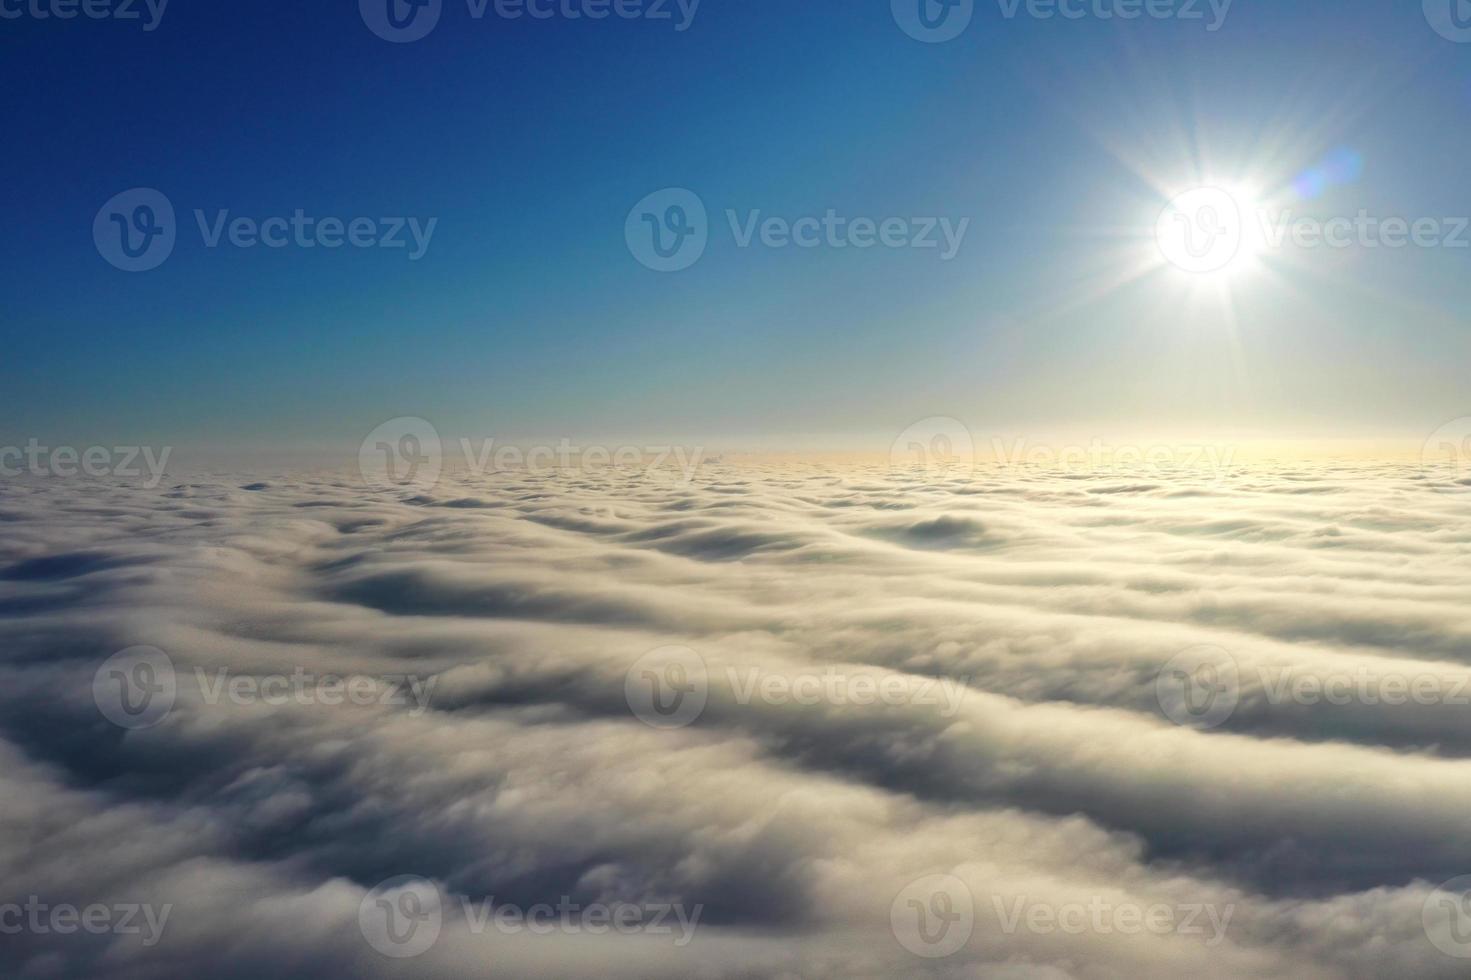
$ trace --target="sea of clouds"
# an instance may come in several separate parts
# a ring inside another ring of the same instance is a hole
[[[447,977],[772,978],[1463,977],[1471,962],[1471,802],[1471,487],[1394,464],[1251,465],[1214,473],[1086,473],[983,466],[959,474],[852,465],[715,462],[680,474],[613,466],[569,472],[445,476],[430,491],[372,488],[348,471],[171,478],[155,488],[121,479],[19,479],[0,487],[0,975],[21,977]]]

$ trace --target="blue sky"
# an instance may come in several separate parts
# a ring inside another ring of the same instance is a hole
[[[1271,196],[1328,154],[1349,149],[1363,161],[1362,174],[1312,200],[1288,201],[1298,215],[1470,216],[1471,46],[1438,36],[1417,2],[1235,0],[1217,31],[1204,20],[1005,17],[997,1],[977,3],[969,28],[945,44],[920,43],[900,29],[887,0],[703,0],[685,31],[672,20],[472,17],[464,0],[449,0],[427,38],[397,45],[373,35],[353,4],[173,2],[153,30],[123,20],[0,18],[5,139],[0,325],[11,368],[0,394],[5,439],[350,447],[381,421],[405,414],[429,418],[446,433],[517,438],[620,436],[809,444],[867,434],[894,434],[923,416],[954,415],[975,427],[1235,431],[1292,437],[1422,435],[1465,413],[1470,248],[1308,250],[1271,274],[1231,282],[1231,300],[1165,266],[1112,290],[1093,288],[1153,249],[1148,237],[1169,192],[1227,172]],[[415,262],[401,249],[207,248],[192,213],[438,219],[428,250]],[[738,247],[724,212],[793,220],[833,210],[846,219],[970,219],[954,258],[921,248]],[[669,186],[693,190],[709,211],[709,247],[693,267],[666,274],[644,268],[624,241],[625,218],[639,199]],[[177,210],[177,246],[150,272],[124,273],[100,257],[91,229],[103,202],[136,186],[160,190]]]

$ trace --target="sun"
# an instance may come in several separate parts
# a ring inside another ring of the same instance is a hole
[[[1257,192],[1247,185],[1209,183],[1175,194],[1159,213],[1154,229],[1155,244],[1161,257],[1169,265],[1190,275],[1213,281],[1235,278],[1255,270],[1265,244],[1261,226],[1262,210]]]

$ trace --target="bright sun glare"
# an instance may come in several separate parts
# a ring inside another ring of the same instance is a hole
[[[1263,245],[1259,218],[1262,212],[1256,192],[1242,185],[1209,185],[1188,190],[1173,197],[1160,213],[1155,226],[1155,240],[1160,254],[1167,263],[1187,273],[1213,280],[1237,276],[1255,267]]]

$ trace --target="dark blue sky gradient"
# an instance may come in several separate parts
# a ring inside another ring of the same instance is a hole
[[[886,0],[704,0],[688,32],[664,22],[471,19],[457,0],[425,41],[393,46],[369,33],[352,3],[173,1],[156,32],[120,22],[0,20],[5,234],[0,235],[0,324],[7,364],[0,411],[4,440],[346,445],[394,415],[424,415],[450,434],[515,437],[611,435],[791,438],[899,430],[926,414],[1011,424],[1232,425],[1289,433],[1425,432],[1464,410],[1469,253],[1446,250],[1331,256],[1280,289],[1242,287],[1234,341],[1209,312],[1187,315],[1148,279],[1079,305],[1059,304],[1142,215],[1145,230],[1164,200],[1107,146],[1130,147],[1162,181],[1189,180],[1179,157],[1149,151],[1178,132],[1222,167],[1258,167],[1280,184],[1340,146],[1363,155],[1363,178],[1316,204],[1338,214],[1470,215],[1471,47],[1437,37],[1413,2],[1236,0],[1218,33],[1197,22],[1008,21],[984,1],[965,35],[944,45],[919,44],[897,29]],[[931,252],[738,249],[725,229],[724,208],[778,215],[970,216],[964,250],[948,264]],[[205,249],[193,227],[192,208],[263,218],[273,215],[438,217],[431,249],[418,263],[396,250]],[[643,195],[670,185],[696,190],[712,213],[712,245],[693,269],[661,276],[635,263],[623,241],[624,216]],[[179,210],[180,244],[159,270],[127,275],[101,260],[90,237],[94,214],[114,194],[137,185],[161,189]]]

